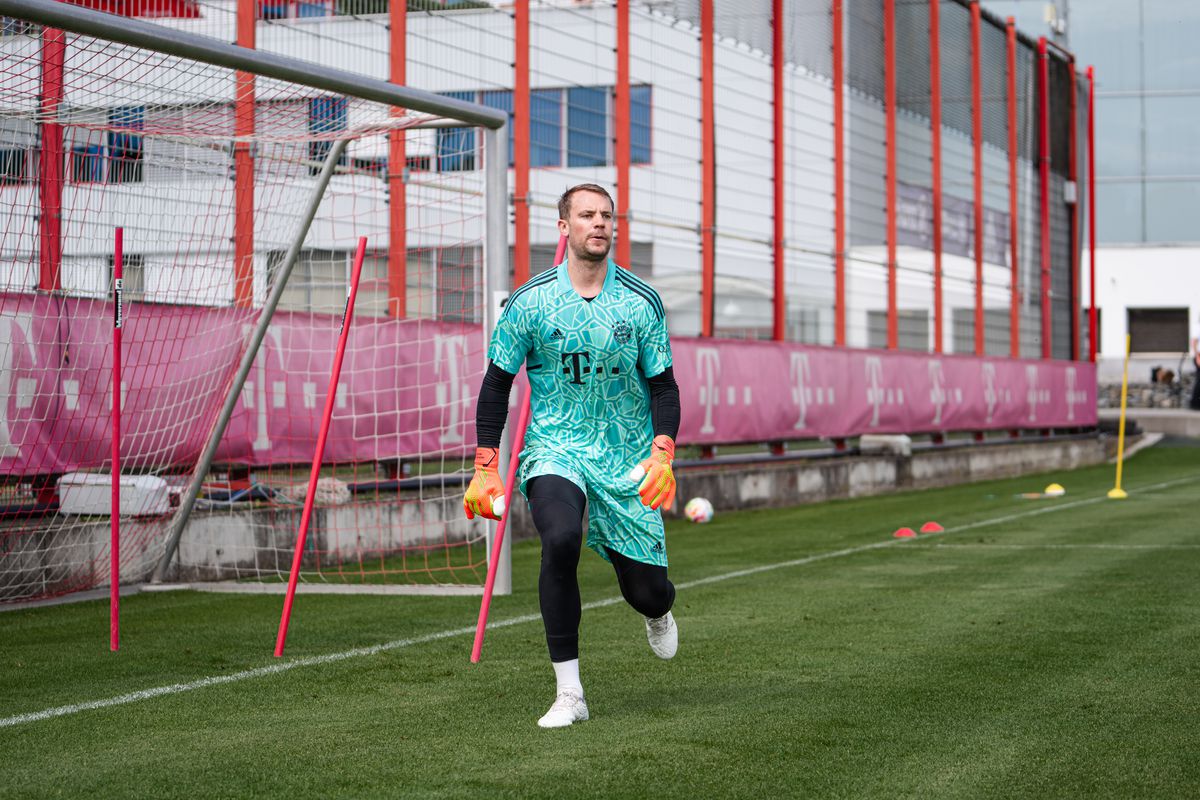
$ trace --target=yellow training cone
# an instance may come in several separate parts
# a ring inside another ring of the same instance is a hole
[[[1046,487],[1043,493],[1045,496],[1052,497],[1059,497],[1065,495],[1065,489],[1061,484],[1053,483]]]

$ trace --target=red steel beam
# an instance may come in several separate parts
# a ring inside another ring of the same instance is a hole
[[[388,305],[389,315],[398,319],[407,317],[407,250],[406,175],[407,167],[405,131],[393,130],[388,133],[388,172],[387,177],[389,209]],[[406,85],[406,49],[407,3],[393,2],[389,4],[389,81],[398,85]],[[404,109],[393,107],[390,114],[396,118],[404,115]]]
[[[940,55],[940,19],[939,8],[941,0],[929,0],[930,83],[931,151],[932,183],[932,228],[934,298],[934,353],[943,353],[943,326],[944,322],[942,258],[942,176],[941,116]]]
[[[614,103],[614,143],[619,207],[617,217],[616,262],[626,268],[631,268],[632,239],[631,234],[631,108],[630,65],[630,0],[616,0],[616,81]]]
[[[1097,357],[1098,343],[1096,295],[1096,213],[1095,190],[1095,112],[1094,91],[1095,87],[1094,66],[1089,66],[1087,70],[1088,88],[1088,122],[1087,131],[1088,149],[1087,172],[1088,194],[1089,268],[1089,360],[1095,362]]]
[[[1052,331],[1050,298],[1051,284],[1050,211],[1049,201],[1050,161],[1048,84],[1049,80],[1049,68],[1048,43],[1044,36],[1039,41],[1039,66],[1038,75],[1039,97],[1038,109],[1039,129],[1039,141],[1041,264],[1042,358],[1047,359],[1051,358]]]
[[[786,335],[786,284],[784,239],[785,235],[785,180],[784,73],[785,53],[783,0],[772,0],[773,114],[773,143],[774,147],[773,194],[774,205],[772,242],[774,273],[774,300],[773,339],[782,342]]]
[[[64,138],[62,125],[57,122],[60,105],[64,96],[64,66],[66,50],[66,35],[64,31],[52,28],[43,28],[41,34],[41,97],[40,101],[41,127],[41,155],[38,162],[39,219],[39,290],[54,291],[61,289],[62,231],[62,198],[64,178]]]
[[[256,81],[253,73],[238,71],[236,75],[234,167],[234,197],[235,207],[234,232],[234,305],[247,309],[253,305],[254,241],[254,219],[255,209],[254,186],[254,155],[249,138],[255,133]],[[256,48],[256,28],[258,4],[256,0],[237,0],[236,41],[239,46],[251,49]]]
[[[531,131],[530,124],[531,94],[530,79],[530,0],[516,0],[514,7],[514,82],[513,105],[514,212],[513,287],[521,286],[529,280],[531,256],[530,245],[530,199],[529,192]]]
[[[974,326],[974,351],[977,356],[985,355],[983,279],[984,245],[983,180],[983,131],[981,41],[981,12],[978,0],[974,0],[970,5],[971,19],[971,54],[973,152],[975,291]]]
[[[702,185],[702,222],[701,237],[702,259],[701,320],[701,336],[712,337],[714,330],[715,288],[715,143],[714,36],[713,26],[714,14],[714,0],[701,0],[701,67]]]
[[[1007,17],[1007,88],[1009,179],[1010,253],[1011,282],[1010,293],[1010,356],[1017,359],[1020,355],[1020,304],[1021,300],[1019,258],[1019,156],[1017,78],[1017,37],[1014,17]]]
[[[1079,221],[1077,151],[1077,102],[1076,98],[1077,82],[1074,60],[1073,56],[1068,60],[1069,74],[1069,132],[1068,179],[1075,188],[1076,193],[1071,206],[1070,227],[1071,329],[1071,360],[1079,361],[1079,313],[1080,309],[1079,264]]]
[[[845,252],[846,236],[845,211],[844,112],[843,0],[832,0],[832,60],[833,86],[834,212],[835,308],[834,342],[836,346],[846,346],[846,277]]]
[[[886,203],[887,295],[887,349],[894,350],[898,345],[897,274],[896,165],[897,161],[896,116],[895,19],[895,0],[883,0],[884,22],[884,52],[886,127]]]

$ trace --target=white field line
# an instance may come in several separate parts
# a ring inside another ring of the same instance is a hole
[[[211,676],[193,681],[151,688],[103,699],[55,707],[0,719],[0,729],[165,696],[282,673],[297,668],[323,665],[474,633],[475,626],[445,630],[420,636],[325,655],[306,657],[225,675]],[[808,556],[792,560],[729,572],[677,584],[676,589],[688,589],[771,571],[804,565],[903,544],[910,540],[892,538],[867,544]],[[926,539],[975,529],[1102,502],[1107,498],[1101,496],[1068,502],[1051,504],[1041,508],[978,521],[933,534],[922,534]],[[487,624],[488,631],[541,620],[540,614],[527,614]],[[1190,476],[1130,490],[1140,493],[1157,490],[1199,480],[1200,476]],[[583,604],[584,610],[609,606],[624,601],[618,596]]]

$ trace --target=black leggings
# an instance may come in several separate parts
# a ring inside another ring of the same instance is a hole
[[[586,502],[585,494],[572,482],[559,476],[545,475],[530,480],[527,487],[528,502],[542,545],[539,591],[540,604],[551,661],[558,662],[577,659],[581,605],[577,573],[583,538],[583,518]],[[667,578],[667,568],[636,561],[606,548],[607,553],[614,567],[623,597],[639,613],[648,617],[661,617],[671,609],[675,595],[674,587]]]

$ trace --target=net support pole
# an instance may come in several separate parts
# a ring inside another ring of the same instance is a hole
[[[834,249],[835,286],[834,309],[834,344],[839,347],[846,346],[846,276],[845,253],[846,231],[845,217],[844,90],[843,6],[842,0],[832,0],[832,68],[833,90],[833,152]]]
[[[978,0],[974,0],[970,5],[971,21],[971,54],[972,112],[974,218],[974,256],[975,272],[974,295],[974,352],[978,357],[985,354],[984,278],[983,135],[981,29],[981,9]]]
[[[1080,239],[1077,152],[1077,78],[1074,57],[1068,59],[1069,75],[1068,164],[1068,180],[1075,189],[1070,199],[1070,280],[1071,308],[1069,316],[1071,323],[1071,360],[1078,361],[1080,356],[1080,270],[1079,247]]]
[[[66,55],[66,35],[64,31],[45,26],[41,32],[41,77],[40,120],[41,156],[38,160],[39,224],[39,289],[45,291],[61,290],[61,262],[63,245],[62,222],[62,197],[64,181],[64,142],[63,127],[58,121],[59,108],[64,96],[64,66]]]
[[[219,414],[176,515],[163,555],[152,577],[152,583],[161,583],[176,551],[184,529],[201,489],[204,478],[211,466],[215,455],[279,302],[308,232],[336,166],[348,143],[347,139],[337,139],[330,149],[312,191],[299,228],[287,252],[230,386]]]
[[[401,129],[388,131],[387,191],[388,201],[388,314],[394,319],[407,318],[407,157],[406,132]],[[407,83],[407,3],[392,2],[388,4],[389,22],[389,82],[402,86]],[[389,116],[400,119],[406,112],[402,107],[392,106]]]
[[[358,241],[336,348],[333,360],[328,388],[311,467],[300,524],[295,545],[292,564],[274,652],[275,657],[281,657],[285,647],[292,608],[316,494],[325,447],[327,441],[343,363],[348,340],[367,242],[367,237],[360,237]]]
[[[773,281],[773,340],[784,341],[786,333],[785,211],[785,75],[784,71],[785,53],[785,31],[784,0],[772,0],[772,72],[773,96],[772,111],[773,133],[773,231],[772,239]]]
[[[115,233],[113,264],[113,299],[114,307],[111,428],[112,432],[111,457],[111,493],[110,516],[111,529],[110,556],[110,650],[116,652],[119,648],[120,528],[120,490],[121,384],[121,363],[123,312],[123,229],[117,226]]]
[[[513,288],[519,287],[529,280],[531,255],[530,234],[530,215],[531,123],[530,119],[531,103],[530,52],[531,47],[530,28],[530,0],[515,0],[513,5],[514,23],[513,33],[514,41],[513,136],[514,141],[513,162],[514,195],[513,200],[514,236],[513,247]]]
[[[701,291],[701,337],[714,336],[715,316],[715,268],[716,184],[715,115],[714,0],[700,0],[701,102],[701,176],[702,190],[701,213],[701,252],[702,268]]]
[[[1010,263],[1010,357],[1020,358],[1020,305],[1021,301],[1019,255],[1019,159],[1018,125],[1017,64],[1017,38],[1015,20],[1011,15],[1006,21],[1007,95],[1008,156],[1009,168]]]
[[[895,0],[883,0],[883,18],[886,170],[885,181],[886,203],[886,247],[887,255],[886,274],[887,296],[887,349],[894,350],[898,347],[897,244],[897,175],[897,124],[896,105],[897,93],[895,43]]]
[[[507,151],[508,132],[506,124],[497,129],[484,129],[484,174],[486,203],[485,214],[484,283],[487,293],[483,303],[484,318],[483,323],[484,349],[495,325],[500,307],[499,298],[506,297],[509,290],[507,230],[508,226]],[[500,539],[501,546],[494,581],[494,590],[502,595],[511,594],[512,589],[510,537],[502,537],[494,526],[489,525],[490,534]],[[511,457],[510,437],[505,436],[501,444],[500,455],[501,463],[508,463]]]
[[[1051,279],[1050,214],[1050,157],[1049,116],[1049,64],[1048,41],[1042,36],[1038,43],[1038,125],[1040,193],[1040,260],[1041,336],[1041,353],[1044,360],[1052,357]]]
[[[944,349],[944,330],[942,252],[942,216],[943,212],[942,177],[942,142],[941,137],[942,113],[940,51],[940,0],[929,0],[930,84],[931,173],[932,191],[932,215],[934,342],[933,352],[941,354]]]
[[[1087,185],[1088,197],[1087,201],[1089,246],[1089,361],[1094,363],[1097,359],[1098,341],[1096,297],[1095,291],[1096,281],[1096,213],[1095,190],[1095,111],[1094,92],[1095,82],[1093,66],[1088,66],[1087,71],[1088,89],[1087,122]]]
[[[613,107],[614,149],[618,204],[616,211],[616,231],[615,254],[617,263],[627,269],[632,269],[631,204],[632,197],[631,182],[631,165],[632,157],[631,134],[630,21],[630,10],[631,0],[616,0],[616,31],[615,64],[616,82]]]

